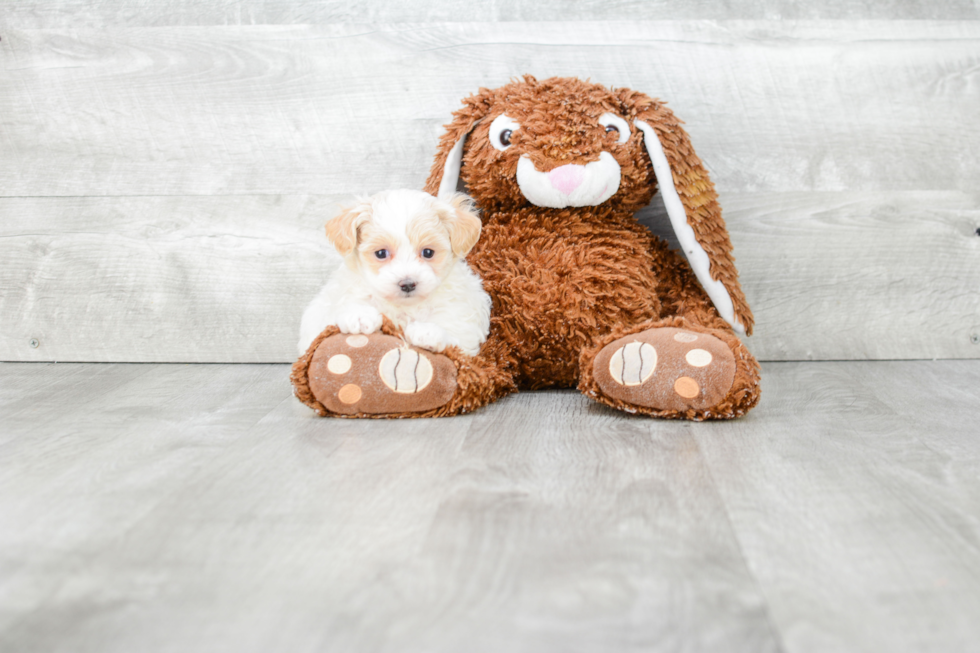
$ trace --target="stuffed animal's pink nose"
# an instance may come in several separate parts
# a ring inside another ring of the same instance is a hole
[[[574,190],[580,186],[585,176],[585,166],[573,164],[569,164],[555,168],[548,173],[548,177],[553,187],[566,195],[570,195]]]

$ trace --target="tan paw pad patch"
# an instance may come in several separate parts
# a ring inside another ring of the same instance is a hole
[[[687,352],[685,359],[687,363],[694,367],[704,367],[712,363],[713,357],[711,353],[703,349],[696,348]]]
[[[343,354],[337,354],[330,358],[327,363],[327,370],[334,374],[344,374],[350,370],[352,366],[351,358]]]
[[[675,393],[682,397],[689,399],[697,397],[700,392],[700,388],[697,381],[689,377],[683,376],[675,380],[674,387]]]
[[[456,368],[454,363],[443,355],[408,347],[397,337],[376,333],[372,334],[337,335],[324,339],[313,354],[308,373],[310,388],[317,400],[333,413],[344,414],[398,414],[422,412],[444,405],[451,399],[456,389]]]
[[[647,343],[633,342],[620,348],[612,355],[609,365],[610,376],[618,383],[628,386],[640,385],[652,375],[657,363],[657,354],[655,349]]]
[[[400,348],[391,350],[383,356],[379,366],[379,375],[387,387],[395,392],[404,394],[421,392],[431,382],[433,375],[433,367],[427,358],[416,351],[408,348]]]
[[[348,404],[353,404],[360,400],[362,393],[361,389],[357,385],[349,384],[340,388],[337,395],[341,402]]]
[[[602,392],[611,397],[634,405],[661,410],[706,409],[722,401],[732,387],[735,370],[734,355],[725,343],[712,335],[670,327],[649,330],[619,339],[603,348],[595,359],[593,368],[596,380]]]

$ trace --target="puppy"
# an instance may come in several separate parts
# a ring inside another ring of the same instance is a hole
[[[389,190],[361,200],[326,223],[326,235],[344,260],[303,314],[298,347],[301,356],[327,325],[336,325],[342,333],[369,334],[379,330],[383,315],[402,328],[407,343],[440,353],[448,346],[455,346],[468,355],[475,355],[488,336],[491,301],[480,280],[463,259],[478,241],[482,225],[467,196],[456,195],[448,201],[442,201],[422,191],[406,190]]]

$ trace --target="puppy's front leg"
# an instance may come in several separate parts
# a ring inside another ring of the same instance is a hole
[[[410,344],[435,352],[442,352],[447,346],[454,345],[458,346],[458,342],[440,326],[434,323],[428,322],[411,322],[405,328],[404,332],[405,338]]]
[[[372,306],[364,304],[354,304],[344,307],[338,314],[336,324],[342,333],[357,334],[370,334],[379,330],[382,323],[382,314]]]

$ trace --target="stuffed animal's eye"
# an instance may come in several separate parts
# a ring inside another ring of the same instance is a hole
[[[424,248],[421,253],[423,258],[428,259],[434,258],[433,257],[435,252],[431,249],[427,248]]]
[[[374,253],[377,259],[382,260],[386,259],[388,256],[388,251],[385,249],[381,249],[374,252]]]
[[[504,114],[502,114],[494,119],[490,126],[489,133],[489,139],[493,147],[499,151],[502,151],[510,147],[513,132],[519,128],[519,124],[515,122]]]
[[[599,119],[599,124],[605,128],[606,133],[610,133],[617,134],[617,143],[621,144],[626,142],[630,136],[630,131],[629,124],[622,118],[612,113],[606,112]]]

